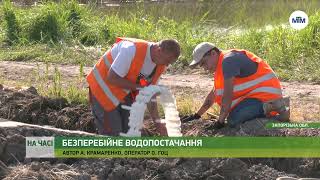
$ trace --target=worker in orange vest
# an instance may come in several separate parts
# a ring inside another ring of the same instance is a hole
[[[89,95],[96,126],[100,135],[101,134],[115,136],[128,131],[129,115],[130,115],[128,110],[122,108],[121,105],[131,106],[137,93],[138,89],[151,84],[156,85],[160,77],[168,65],[176,61],[180,54],[180,47],[177,41],[173,39],[166,39],[156,43],[138,39],[130,38],[117,38],[115,44],[101,57],[87,77],[87,81],[89,85]],[[156,102],[151,101],[148,105],[148,109],[153,120],[156,124],[156,126],[161,135],[166,135],[166,131],[165,124],[160,122]]]
[[[198,65],[211,73],[214,73],[214,87],[207,96],[203,104],[196,114],[184,117],[180,120],[183,122],[187,122],[195,119],[199,119],[213,104],[215,101],[220,107],[220,113],[217,121],[213,127],[218,129],[224,127],[226,117],[229,126],[234,127],[246,121],[262,117],[268,117],[277,115],[282,120],[289,120],[289,109],[285,105],[285,101],[282,95],[282,91],[279,80],[276,76],[274,72],[268,64],[260,58],[247,50],[232,49],[225,51],[219,49],[213,44],[208,42],[204,42],[197,45],[193,52],[193,60],[190,65],[193,67]]]

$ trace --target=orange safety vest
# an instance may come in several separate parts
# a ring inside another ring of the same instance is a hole
[[[282,92],[280,82],[276,76],[274,72],[269,65],[260,58],[252,53],[248,51],[244,50],[231,49],[231,50],[221,52],[218,61],[217,67],[214,76],[215,97],[215,101],[221,106],[224,89],[224,79],[223,74],[222,63],[226,54],[232,51],[242,52],[250,59],[258,64],[257,70],[254,74],[247,77],[235,77],[233,83],[234,87],[233,88],[233,95],[232,99],[231,110],[239,103],[246,98],[254,98],[258,99],[263,102],[280,98],[282,97]]]
[[[124,101],[124,98],[129,94],[130,90],[126,89],[123,89],[112,84],[107,80],[107,76],[112,63],[113,63],[113,58],[111,54],[111,50],[108,50],[100,59],[95,65],[91,71],[86,78],[89,85],[90,90],[92,94],[106,111],[111,111],[115,109],[120,103]],[[118,43],[124,40],[133,42],[136,48],[136,51],[128,72],[128,74],[124,77],[133,83],[135,83],[141,70],[145,60],[148,46],[148,42],[140,39],[128,38],[118,37],[115,42]],[[161,74],[165,71],[166,67],[165,65],[157,65],[156,70],[152,78],[151,84],[156,84]]]

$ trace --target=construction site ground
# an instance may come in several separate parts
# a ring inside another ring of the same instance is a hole
[[[287,176],[299,178],[304,177],[320,178],[320,159],[312,158],[218,158],[204,159],[182,158],[166,158],[122,159],[118,158],[108,159],[25,159],[25,136],[32,136],[75,135],[79,136],[94,135],[95,131],[90,106],[68,103],[66,99],[44,97],[38,94],[37,89],[29,86],[36,86],[38,76],[48,76],[48,80],[52,81],[54,74],[54,67],[58,68],[62,76],[61,81],[63,88],[79,79],[79,66],[65,65],[47,65],[42,63],[9,62],[3,61],[0,64],[0,78],[2,82],[0,90],[0,178],[11,179],[25,179],[29,178],[44,179],[236,179],[275,179],[281,176]],[[211,120],[192,121],[182,125],[182,132],[186,136],[320,136],[320,129],[266,129],[265,124],[271,120],[265,119],[255,119],[235,128],[224,128],[217,130],[210,128]],[[293,82],[282,82],[284,94],[291,97],[292,122],[320,122],[320,84]],[[183,96],[187,94],[197,100],[202,101],[213,86],[213,79],[197,70],[191,70],[183,73],[168,73],[161,78],[160,84],[166,86],[171,89],[175,96]],[[146,121],[144,134],[149,135],[155,135],[155,130],[152,122]],[[90,71],[91,67],[84,67],[82,78]],[[84,80],[79,87],[86,87]],[[29,88],[20,87],[27,84]]]

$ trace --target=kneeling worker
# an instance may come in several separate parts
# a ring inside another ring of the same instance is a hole
[[[187,122],[195,119],[199,119],[213,104],[215,101],[220,107],[220,113],[217,121],[213,127],[218,129],[224,127],[226,117],[229,126],[233,127],[247,121],[257,118],[276,116],[282,120],[289,120],[289,110],[285,105],[285,101],[289,100],[283,98],[280,82],[271,68],[267,63],[257,56],[246,50],[232,49],[225,51],[219,49],[211,43],[207,42],[203,42],[196,46],[193,52],[193,60],[190,65],[191,67],[198,65],[209,71],[210,73],[214,73],[214,88],[207,96],[203,104],[197,113],[183,118],[180,120],[183,122]]]
[[[89,95],[96,126],[98,130],[99,134],[117,136],[121,133],[125,133],[128,131],[129,115],[130,115],[128,110],[122,108],[121,105],[131,106],[137,93],[138,89],[151,84],[156,84],[168,65],[176,61],[180,54],[180,47],[177,41],[172,39],[163,40],[159,42],[155,43],[137,39],[129,38],[117,38],[116,43],[101,57],[87,77],[87,81],[89,85]],[[161,135],[167,135],[165,124],[160,122],[156,102],[150,102],[148,105],[148,109],[153,120],[156,124],[156,126]]]

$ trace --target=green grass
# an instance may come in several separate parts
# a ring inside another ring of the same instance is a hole
[[[23,45],[9,46],[1,48],[0,53],[0,61],[21,61],[38,62],[38,61],[42,62],[46,62],[66,64],[83,64],[87,66],[92,66],[100,56],[102,52],[99,52],[95,49],[85,47],[81,45],[79,46],[69,47],[65,45],[56,45],[58,46],[43,44],[31,44],[27,46]]]
[[[320,48],[320,13],[318,12],[310,17],[308,26],[304,29],[300,31],[297,31],[290,28],[279,25],[270,30],[251,29],[245,32],[243,35],[231,37],[234,43],[231,47],[239,47],[250,50],[267,61],[270,65],[278,74],[282,80],[300,80],[319,81],[319,70],[320,64],[318,52]]]
[[[0,14],[1,21],[0,30],[0,60],[23,61],[37,61],[74,64],[80,64],[92,66],[101,54],[100,47],[104,50],[111,46],[117,36],[125,36],[146,39],[152,41],[158,41],[164,38],[175,38],[180,42],[182,49],[181,56],[171,69],[184,69],[191,59],[193,48],[202,41],[209,41],[224,49],[232,48],[247,49],[265,59],[273,68],[282,80],[299,80],[320,81],[320,63],[319,59],[320,39],[320,12],[309,14],[310,23],[307,28],[297,31],[279,24],[274,24],[272,30],[267,30],[263,27],[243,28],[222,32],[216,24],[208,24],[207,17],[213,13],[208,10],[201,17],[190,19],[182,18],[178,21],[163,16],[155,17],[149,14],[142,8],[137,11],[128,11],[125,17],[117,12],[113,12],[108,14],[97,11],[95,6],[80,6],[74,1],[65,1],[58,3],[47,2],[42,6],[27,8],[14,7],[7,0],[0,6],[3,11]],[[243,16],[240,12],[236,17],[243,22]]]

